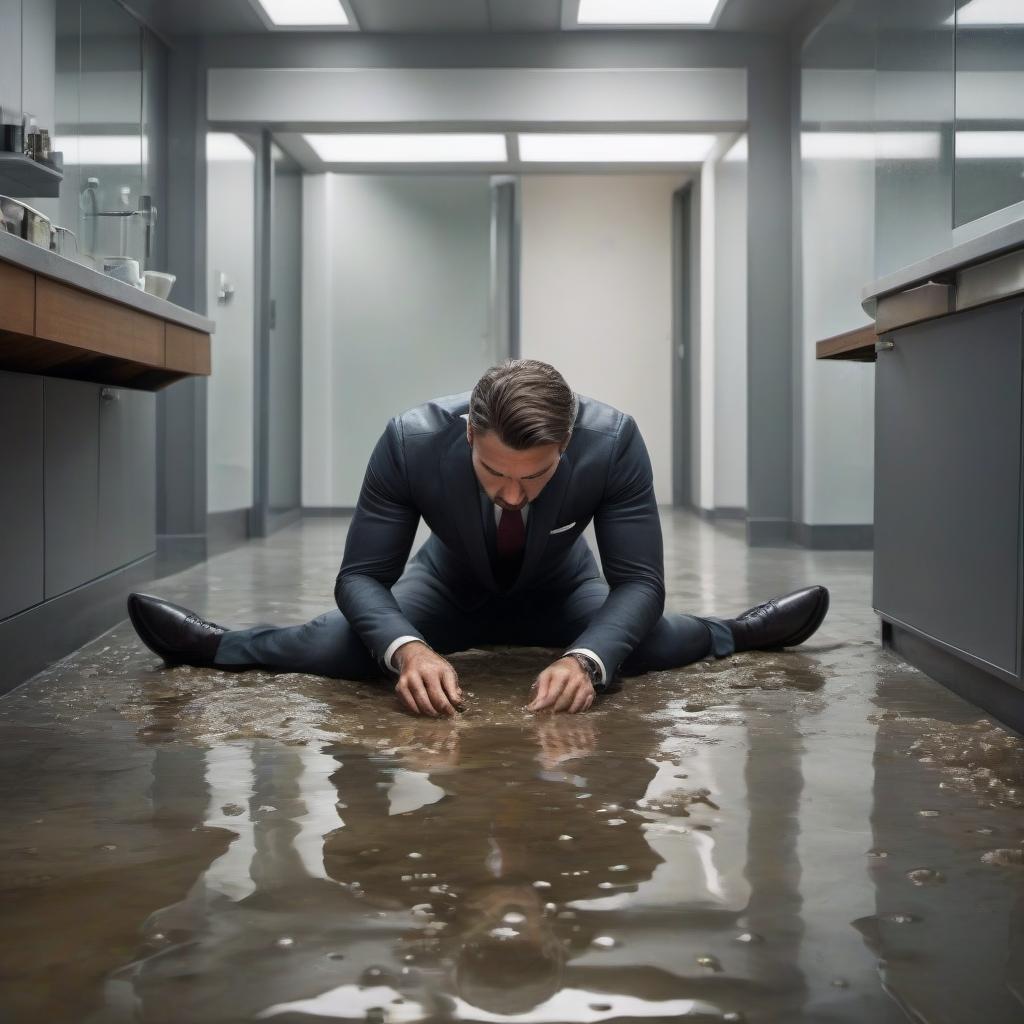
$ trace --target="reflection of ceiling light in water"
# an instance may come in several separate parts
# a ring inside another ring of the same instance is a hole
[[[723,0],[579,0],[577,24],[608,25],[659,25],[688,24],[707,25],[712,21]]]
[[[305,134],[304,139],[325,163],[498,163],[507,161],[505,137],[499,134],[449,134],[433,133],[411,134]]]
[[[955,137],[955,155],[957,159],[1015,159],[1024,158],[1024,131],[957,131]]]
[[[309,27],[332,26],[345,26],[349,24],[349,19],[339,0],[256,0],[272,23],[279,26],[302,26]]]
[[[138,166],[148,160],[148,141],[145,136],[115,135],[80,135],[76,136],[57,136],[53,142],[53,149],[62,153],[65,166]]]
[[[971,0],[959,8],[955,15],[948,18],[945,23],[951,25],[955,23],[961,26],[986,26],[997,27],[1015,25],[1024,25],[1024,4],[1019,0]]]
[[[254,162],[254,153],[237,135],[226,133],[208,133],[206,137],[206,160],[219,162],[234,161]]]
[[[649,162],[686,163],[702,162],[708,155],[716,142],[714,134],[650,134],[632,133],[610,134],[519,134],[519,153],[523,162],[591,163]]]
[[[801,155],[803,159],[893,160],[938,159],[940,152],[940,136],[938,132],[802,132],[801,137]]]

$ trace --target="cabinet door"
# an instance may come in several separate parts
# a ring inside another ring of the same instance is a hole
[[[155,396],[149,393],[103,386],[100,393],[99,412],[99,465],[98,534],[103,571],[112,570],[155,551]]]
[[[893,334],[894,349],[879,353],[876,369],[876,466],[874,607],[880,612],[1001,671],[1006,678],[1019,677],[1021,553],[1021,475],[1022,303],[1014,300],[903,329]]]
[[[45,592],[47,598],[63,593],[96,577],[102,573],[98,536],[99,385],[44,377],[45,439]]]
[[[0,619],[41,602],[44,596],[43,470],[43,383],[40,377],[0,372]]]

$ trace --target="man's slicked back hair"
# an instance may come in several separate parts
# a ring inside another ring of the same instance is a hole
[[[505,446],[516,450],[523,450],[545,444],[557,444],[563,449],[568,443],[577,412],[578,399],[560,373],[551,364],[531,359],[511,359],[492,367],[481,377],[472,391],[469,407],[469,422],[474,432],[493,432]]]

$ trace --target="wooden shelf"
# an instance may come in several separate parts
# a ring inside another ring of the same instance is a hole
[[[872,324],[816,342],[816,358],[822,360],[839,360],[869,362],[876,361],[875,345],[877,338],[875,326]]]
[[[63,174],[47,165],[20,154],[0,150],[0,193],[14,198],[58,198]]]
[[[210,336],[10,264],[0,260],[0,369],[155,391],[187,376],[211,374]]]

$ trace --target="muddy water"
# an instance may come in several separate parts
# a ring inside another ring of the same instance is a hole
[[[453,656],[469,699],[457,721],[421,721],[400,713],[386,689],[283,674],[163,670],[123,627],[0,703],[0,747],[5,795],[0,815],[0,1019],[6,1022],[467,1021],[577,1022],[678,1020],[1019,1022],[1024,1019],[1024,745],[867,641],[824,642],[784,654],[750,654],[632,680],[584,717],[533,717],[522,711],[530,682],[554,652],[495,648]]]

